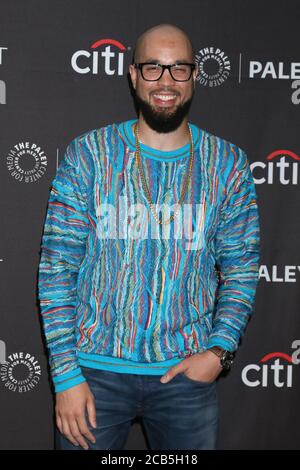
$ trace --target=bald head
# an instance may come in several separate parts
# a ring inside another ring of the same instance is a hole
[[[187,117],[193,97],[197,75],[196,67],[188,67],[195,64],[193,47],[189,38],[185,32],[176,26],[168,24],[161,24],[147,30],[137,39],[134,57],[134,63],[129,65],[129,70],[135,101],[139,115],[139,127],[159,133],[171,133],[180,129],[179,133],[183,132],[183,139],[186,139],[187,123]],[[164,66],[162,70],[152,64]],[[147,63],[144,67],[135,65]],[[167,66],[178,64],[172,68]],[[160,76],[155,72],[161,71]]]
[[[139,36],[136,42],[134,53],[134,62],[142,62],[150,59],[154,59],[154,57],[148,57],[151,56],[151,44],[157,51],[157,47],[177,47],[180,52],[185,54],[187,60],[194,62],[194,50],[191,41],[185,32],[178,27],[170,24],[160,24],[149,29]],[[183,57],[178,57],[179,61]]]

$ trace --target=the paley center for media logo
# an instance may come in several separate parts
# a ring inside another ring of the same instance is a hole
[[[12,177],[19,182],[30,183],[38,181],[45,173],[47,169],[47,157],[45,152],[38,143],[25,141],[27,142],[20,142],[16,144],[10,149],[6,158],[6,162],[7,168]]]
[[[4,341],[0,339],[0,384],[7,390],[19,393],[24,393],[33,390],[39,383],[41,375],[41,367],[36,357],[28,352],[19,351],[9,354],[6,353],[6,345]]]
[[[75,51],[71,58],[71,66],[74,71],[79,74],[89,74],[96,75],[100,74],[110,76],[124,76],[124,55],[131,47],[127,47],[118,40],[109,38],[104,38],[96,41],[86,48]]]
[[[258,80],[263,82],[266,87],[270,87],[270,81],[278,80],[287,82],[291,89],[291,102],[295,105],[300,105],[300,62],[292,61],[283,58],[283,60],[268,60],[268,58],[248,58],[248,51],[241,51],[236,56],[236,60],[228,54],[220,47],[210,45],[199,49],[195,56],[195,61],[199,72],[197,78],[198,83],[203,86],[216,87],[224,84],[230,75],[234,76],[240,84],[244,79],[249,80]],[[236,69],[232,75],[232,68]],[[235,65],[232,66],[233,60]]]
[[[195,62],[198,69],[198,73],[197,78],[198,83],[203,86],[214,87],[222,85],[226,81],[230,74],[231,70],[231,65],[230,60],[228,56],[224,51],[219,48],[212,46],[201,48],[196,54],[195,57]]]

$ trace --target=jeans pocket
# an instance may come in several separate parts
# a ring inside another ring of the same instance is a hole
[[[183,372],[180,373],[180,374],[183,378],[189,382],[200,385],[201,386],[210,386],[214,385],[215,381],[211,382],[200,381],[198,380],[192,379],[189,377]]]

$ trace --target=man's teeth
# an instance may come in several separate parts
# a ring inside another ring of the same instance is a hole
[[[154,97],[159,99],[162,100],[166,101],[171,100],[177,97],[175,96],[177,95],[154,95]]]

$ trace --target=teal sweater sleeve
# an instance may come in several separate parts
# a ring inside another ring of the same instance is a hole
[[[239,168],[237,174],[232,173],[233,177],[228,178],[226,196],[222,205],[220,218],[215,239],[215,257],[219,274],[219,286],[216,301],[216,307],[212,330],[208,343],[208,348],[217,345],[231,351],[235,351],[244,332],[250,316],[253,312],[253,306],[258,279],[260,251],[260,229],[256,190],[246,154],[240,149],[236,147],[236,151],[238,155]]]
[[[78,156],[79,154],[78,143],[75,138],[69,145],[59,166],[51,187],[41,246],[41,253],[38,278],[38,287],[41,313],[49,356],[50,369],[56,393],[85,381],[76,357],[75,338],[75,321],[76,293],[77,278],[80,264],[84,256],[89,223],[87,215],[87,199],[84,189]]]

